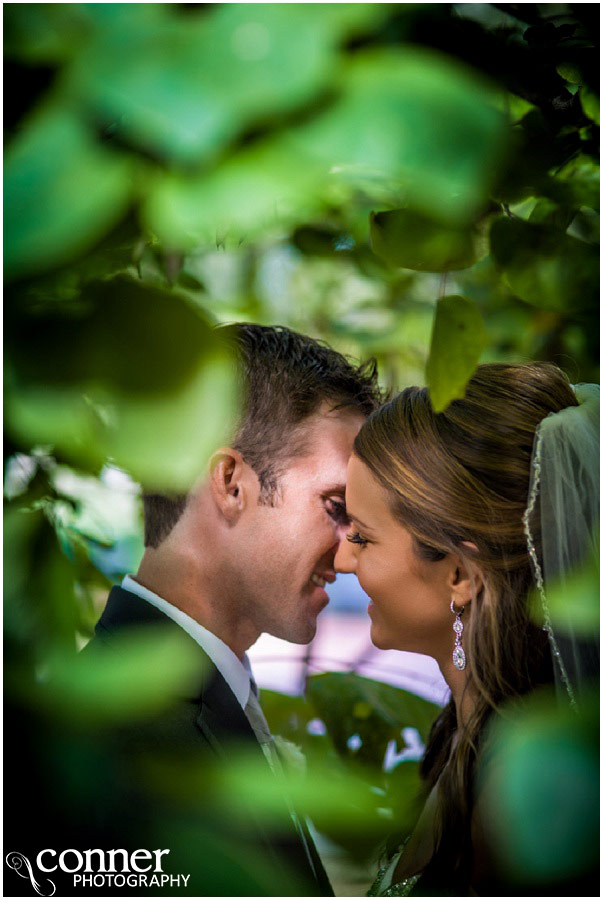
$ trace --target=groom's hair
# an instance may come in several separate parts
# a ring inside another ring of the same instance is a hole
[[[238,365],[239,388],[242,399],[242,410],[233,445],[257,474],[260,485],[259,503],[276,506],[279,495],[279,480],[293,458],[303,456],[307,449],[304,422],[326,402],[332,410],[345,409],[367,416],[381,404],[383,397],[378,384],[375,359],[357,366],[324,343],[281,326],[270,327],[244,323],[220,327],[220,334],[234,349]],[[157,547],[173,528],[186,506],[187,495],[170,496],[146,493],[143,497],[145,533],[145,546]]]

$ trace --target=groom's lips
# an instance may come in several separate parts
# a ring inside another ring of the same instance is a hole
[[[335,574],[331,572],[332,573],[312,573],[309,580],[309,585],[312,591],[317,597],[320,596],[321,601],[321,605],[318,611],[325,608],[328,604],[330,599],[325,589],[325,584],[335,582]]]
[[[331,572],[314,572],[310,577],[310,581],[314,584],[319,587],[324,588],[326,583],[333,583],[336,578],[335,573]]]

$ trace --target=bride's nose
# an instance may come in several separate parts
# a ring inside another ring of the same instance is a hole
[[[355,573],[356,569],[356,560],[354,548],[344,535],[340,541],[334,560],[334,567],[336,572],[344,574]]]

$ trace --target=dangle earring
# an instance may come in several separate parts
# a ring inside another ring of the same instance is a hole
[[[455,641],[452,656],[453,663],[458,670],[463,670],[466,665],[466,657],[461,643],[464,627],[461,621],[461,617],[464,611],[464,606],[458,613],[454,606],[454,597],[450,605],[450,610],[456,617],[453,627],[455,634]]]

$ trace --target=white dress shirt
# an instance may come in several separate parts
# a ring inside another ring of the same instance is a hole
[[[274,774],[282,778],[282,766],[273,738],[257,697],[258,692],[246,653],[242,662],[224,642],[189,616],[158,595],[136,582],[130,575],[125,575],[121,587],[145,600],[164,613],[187,632],[201,647],[212,661],[232,691],[247,717],[270,767]],[[316,877],[313,858],[308,846],[307,839],[291,801],[285,797],[290,815],[304,847],[310,865]]]
[[[253,675],[246,653],[242,662],[231,649],[219,638],[186,614],[158,595],[138,583],[130,575],[126,575],[122,582],[122,588],[145,600],[165,614],[191,636],[201,647],[216,667],[229,686],[244,711],[249,699]]]

